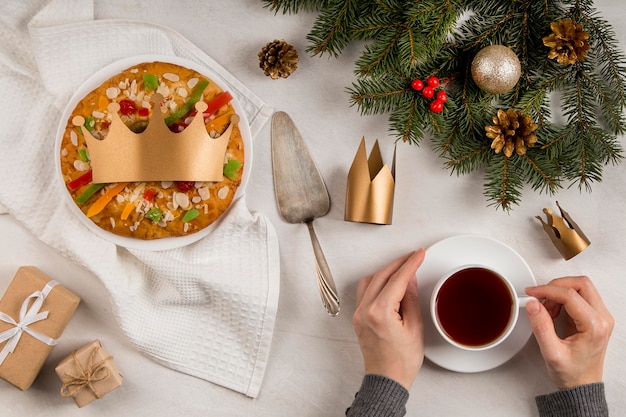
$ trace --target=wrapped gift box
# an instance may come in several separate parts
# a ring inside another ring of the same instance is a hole
[[[28,266],[19,268],[15,276],[0,301],[0,377],[22,390],[29,388],[39,373],[47,358],[60,337],[80,302],[80,298],[75,294],[34,267]]]
[[[98,339],[75,351],[61,362],[55,369],[57,374],[63,383],[60,394],[64,397],[72,397],[78,406],[82,407],[103,396],[120,386],[123,378],[116,365],[113,358],[103,347]]]

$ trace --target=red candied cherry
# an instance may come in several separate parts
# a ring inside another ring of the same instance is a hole
[[[444,103],[447,101],[447,96],[446,92],[442,90],[442,91],[437,92],[436,97],[437,100],[439,100]]]
[[[424,88],[424,84],[422,80],[418,79],[416,79],[411,82],[411,86],[414,90],[419,91],[420,91]]]
[[[437,88],[439,86],[440,82],[439,78],[435,77],[436,76],[432,76],[427,78],[427,85],[433,87],[433,88]]]
[[[152,201],[154,198],[156,194],[156,191],[150,188],[146,188],[148,189],[145,189],[143,196],[145,200],[150,201]]]
[[[426,86],[422,91],[423,98],[424,97],[429,99],[432,98],[434,96],[435,92],[434,93],[434,88],[431,86]]]
[[[127,115],[134,114],[136,110],[136,106],[134,102],[134,101],[129,100],[125,99],[119,102],[120,107],[120,111],[123,115]]]
[[[184,192],[191,190],[195,185],[195,181],[176,181],[176,186],[179,191]]]
[[[143,117],[148,117],[149,115],[149,108],[143,107],[141,107],[138,111],[138,116]]]
[[[435,113],[439,113],[443,111],[444,104],[441,100],[437,99],[435,99],[430,103],[430,107],[431,111]]]

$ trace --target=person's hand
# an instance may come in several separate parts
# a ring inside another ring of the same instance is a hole
[[[597,290],[589,278],[585,276],[558,278],[545,285],[527,288],[526,294],[545,300],[543,304],[537,301],[530,301],[526,307],[532,328],[545,361],[551,379],[559,389],[565,389],[580,385],[602,381],[604,359],[608,343],[614,324],[613,318],[603,302]],[[558,316],[563,307],[565,311],[567,323],[566,333],[562,339],[556,334],[553,319]]]
[[[353,322],[363,356],[366,373],[386,376],[400,383],[408,390],[411,386],[422,365],[424,356],[423,325],[420,309],[415,274],[424,259],[425,251],[421,249],[408,255],[401,257],[374,274],[365,277],[359,282],[356,298],[357,307],[353,317]]]

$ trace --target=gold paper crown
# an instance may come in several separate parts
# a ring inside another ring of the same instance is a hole
[[[364,137],[363,137],[349,172],[346,193],[346,202],[344,219],[348,221],[390,225],[392,218],[395,183],[395,149],[391,169],[382,160],[378,140],[374,144],[369,159],[367,157]]]
[[[223,177],[224,156],[233,128],[240,118],[236,115],[231,116],[230,125],[220,137],[215,138],[209,137],[204,123],[203,112],[207,107],[207,103],[200,101],[194,105],[198,112],[186,129],[179,133],[171,132],[164,121],[160,106],[164,96],[154,93],[151,98],[154,108],[149,124],[142,133],[133,133],[118,116],[120,106],[117,102],[110,103],[108,109],[112,119],[107,137],[101,140],[95,138],[86,128],[82,128],[89,152],[94,183],[130,182],[145,181],[221,181]],[[84,126],[85,121],[83,117],[77,116],[72,119],[74,126]]]
[[[543,211],[547,217],[547,223],[543,221],[540,216],[536,216],[541,222],[545,231],[550,237],[552,241],[564,258],[568,260],[580,253],[590,245],[590,241],[588,239],[579,227],[571,218],[567,212],[563,210],[557,201],[556,203],[560,211],[562,217],[556,216],[550,208],[544,208]]]

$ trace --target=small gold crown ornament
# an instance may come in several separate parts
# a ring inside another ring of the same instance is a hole
[[[589,240],[582,231],[565,210],[563,210],[557,201],[556,203],[560,211],[562,218],[555,214],[550,208],[544,208],[543,211],[546,215],[547,219],[547,223],[543,221],[540,216],[536,216],[541,222],[545,231],[549,236],[565,260],[569,260],[587,248],[590,244]]]
[[[395,183],[395,149],[391,169],[387,164],[383,164],[380,148],[377,139],[372,149],[369,160],[367,156],[364,136],[361,141],[355,157],[348,174],[344,220],[348,221],[387,225],[391,224],[392,218]]]
[[[164,100],[162,95],[155,93],[151,98],[154,108],[148,125],[142,133],[133,133],[118,116],[120,105],[115,102],[109,104],[108,110],[112,118],[108,134],[103,140],[97,139],[84,127],[85,119],[78,115],[71,120],[75,126],[81,126],[89,152],[94,183],[136,182],[143,181],[221,181],[223,177],[224,158],[227,146],[234,127],[239,122],[239,116],[235,115],[231,116],[230,125],[220,137],[213,138],[208,134],[204,123],[203,112],[207,107],[207,103],[200,101],[194,105],[198,112],[186,129],[179,133],[171,132],[163,119],[163,115],[160,109],[160,103]]]

